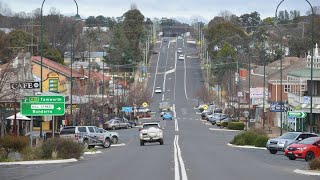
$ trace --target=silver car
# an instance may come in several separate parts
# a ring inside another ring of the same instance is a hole
[[[111,140],[112,144],[117,144],[119,140],[119,134],[116,132],[114,132],[108,131],[102,128],[99,128],[102,134],[103,133],[109,133],[111,136]]]
[[[307,138],[312,137],[317,137],[318,135],[310,133],[294,132],[288,132],[277,138],[271,139],[268,140],[266,146],[266,147],[269,151],[271,154],[275,154],[279,151],[284,151],[289,145],[300,141]]]
[[[131,127],[131,125],[129,123],[121,121],[122,120],[116,119],[112,119],[110,120],[105,123],[104,123],[103,127],[104,125],[104,129],[110,129],[114,130],[116,129],[125,128],[127,129]]]

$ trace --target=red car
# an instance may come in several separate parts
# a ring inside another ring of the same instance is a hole
[[[320,137],[311,137],[294,144],[292,144],[285,150],[285,154],[290,160],[294,160],[297,158],[306,159],[304,160],[309,161],[315,158],[320,158]]]

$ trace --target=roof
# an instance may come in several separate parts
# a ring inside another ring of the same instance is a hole
[[[84,69],[88,69],[89,62],[75,62],[72,64],[73,68],[74,69],[79,68],[77,69],[81,68],[82,65]],[[103,66],[104,68],[105,69],[109,69],[111,68],[107,66],[107,63],[102,64],[104,63],[102,62],[95,62],[93,63],[97,63],[99,66],[101,70]],[[71,66],[70,64],[69,67]]]
[[[298,60],[294,62],[296,63],[291,64],[291,65],[284,68],[283,67],[282,74],[282,80],[287,80],[287,76],[290,75],[291,72],[295,72],[300,71],[301,67],[305,67],[306,63],[304,60],[300,60],[303,59],[301,58]],[[278,71],[270,76],[270,80],[280,80],[280,70],[278,70]]]
[[[304,69],[289,72],[288,75],[296,77],[310,78],[311,76],[311,68],[302,68]],[[314,67],[313,72],[313,78],[320,78],[320,71],[319,69],[315,69]]]
[[[70,68],[66,66],[53,61],[48,59],[44,57],[43,56],[42,61],[43,66],[48,67],[51,69],[52,69],[58,73],[60,73],[68,77],[71,77],[71,73]],[[31,58],[34,63],[40,64],[41,58],[40,56],[32,56]],[[80,73],[78,71],[74,70],[72,70],[72,77],[82,77]]]

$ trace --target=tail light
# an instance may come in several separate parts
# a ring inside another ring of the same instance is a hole
[[[79,138],[78,134],[75,134],[75,139],[78,140]]]

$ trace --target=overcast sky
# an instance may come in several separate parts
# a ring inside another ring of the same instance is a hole
[[[160,18],[165,17],[181,19],[189,19],[197,17],[199,19],[204,18],[208,21],[219,14],[222,10],[227,10],[238,16],[242,14],[256,11],[260,14],[262,18],[274,16],[275,10],[280,0],[130,0],[132,1],[124,0],[76,0],[78,4],[80,16],[84,18],[91,16],[103,15],[104,16],[112,16],[117,17],[123,15],[123,13],[130,9],[130,4],[135,3],[144,16],[152,18],[156,17]],[[23,11],[27,13],[31,12],[35,9],[41,7],[42,0],[0,0],[2,2],[2,6],[6,5],[14,12],[19,12]],[[46,0],[43,11],[45,15],[51,7],[55,7],[61,14],[68,15],[76,14],[76,7],[73,0]],[[302,16],[309,8],[309,6],[305,0],[285,0],[282,4],[279,9],[296,10],[300,10]],[[320,0],[308,0],[314,6],[320,6]]]

